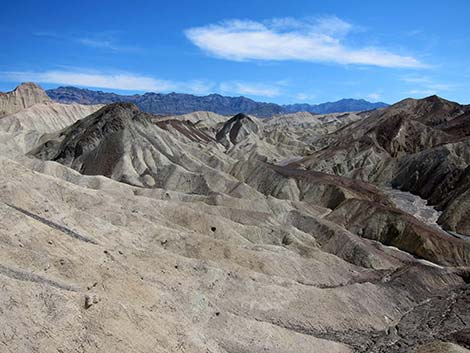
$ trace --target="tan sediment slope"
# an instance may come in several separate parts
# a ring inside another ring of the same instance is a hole
[[[285,217],[295,211],[295,205],[273,199],[260,199],[254,211],[222,205],[232,201],[221,196],[220,206],[203,199],[182,201],[178,195],[164,194],[135,196],[139,190],[105,179],[101,180],[103,191],[86,188],[33,172],[13,162],[1,159],[1,166],[2,258],[0,269],[2,306],[9,306],[2,329],[12,337],[5,346],[14,351],[52,351],[82,346],[85,351],[175,351],[183,345],[188,353],[209,349],[216,352],[258,352],[263,349],[275,352],[309,352],[313,349],[331,352],[348,352],[367,341],[370,333],[383,331],[425,297],[427,290],[445,289],[446,285],[463,283],[461,278],[439,269],[408,265],[396,272],[405,263],[397,259],[389,270],[372,270],[351,264],[330,253],[333,249],[322,238],[331,231],[355,238],[325,222],[323,233],[318,239],[293,227]],[[403,289],[394,288],[394,282],[406,283]],[[92,300],[90,308],[85,308],[87,295]],[[375,255],[387,259],[383,249]]]
[[[43,102],[35,104],[16,113],[7,116],[0,119],[0,128],[2,131],[13,132],[20,130],[32,130],[43,133],[48,133],[60,130],[93,113],[102,107],[101,105],[60,104],[62,103]]]
[[[70,125],[94,112],[103,106],[95,105],[64,104],[48,102],[37,103],[16,113],[5,116],[0,119],[0,152],[4,155],[14,155],[21,156],[35,147],[40,143],[41,139],[46,137],[48,133],[53,133]]]
[[[30,83],[24,83],[19,86],[10,92],[4,93],[0,93],[0,117],[11,114],[15,113],[25,108],[27,108],[37,103],[51,102],[50,98],[47,95],[37,84],[28,82]]]
[[[462,349],[470,322],[467,259],[462,240],[449,240],[437,229],[430,229],[414,217],[394,208],[389,197],[374,185],[348,178],[276,165],[274,161],[316,151],[315,143],[326,129],[332,132],[365,117],[357,115],[344,122],[337,116],[310,125],[309,117],[300,117],[300,124],[282,118],[279,125],[244,117],[218,122],[208,115],[199,120],[153,117],[128,104],[115,104],[103,108],[63,129],[60,114],[68,122],[70,110],[39,116],[37,124],[30,109],[25,121],[35,130],[47,125],[60,131],[35,131],[41,144],[25,157],[17,147],[32,131],[24,129],[4,130],[1,135],[0,182],[0,306],[2,313],[0,351],[31,352],[83,351],[88,352],[204,352],[220,353],[299,352],[421,352],[430,347],[443,347],[442,352]],[[216,128],[226,147],[217,141],[215,130],[197,127],[207,118],[206,127]],[[417,234],[419,241],[408,243],[402,239]],[[448,256],[435,249],[437,238]],[[428,263],[414,257],[413,252],[436,263]],[[365,218],[364,230],[356,223]],[[429,326],[419,326],[428,317]],[[388,245],[402,247],[406,252]]]

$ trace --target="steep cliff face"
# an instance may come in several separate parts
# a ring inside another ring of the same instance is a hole
[[[34,83],[23,83],[13,90],[13,91],[5,93],[0,93],[0,117],[11,114],[15,113],[25,108],[27,108],[37,103],[51,102],[51,100],[45,92],[41,87]]]

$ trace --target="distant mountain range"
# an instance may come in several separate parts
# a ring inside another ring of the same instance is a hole
[[[372,103],[363,99],[342,99],[338,101],[332,102],[328,102],[314,105],[306,104],[297,104],[283,105],[285,112],[295,113],[293,112],[305,111],[318,114],[323,114],[343,112],[365,111],[370,110],[374,110],[379,108],[383,108],[388,106],[388,104],[381,102]]]
[[[234,115],[241,112],[263,118],[285,113],[304,111],[320,114],[334,113],[338,112],[371,110],[388,106],[387,104],[382,102],[372,103],[362,99],[343,99],[336,102],[329,102],[316,105],[303,104],[280,105],[272,103],[258,102],[245,97],[229,97],[216,94],[212,94],[205,96],[197,96],[189,94],[171,93],[167,94],[155,93],[150,93],[130,95],[122,95],[73,87],[60,87],[45,91],[52,100],[63,103],[98,104],[108,104],[118,102],[130,102],[135,104],[144,111],[155,114],[183,114],[195,111],[210,111],[224,115]]]

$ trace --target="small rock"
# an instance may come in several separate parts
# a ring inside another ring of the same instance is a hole
[[[86,294],[85,297],[85,303],[84,305],[85,309],[86,309],[90,308],[93,304],[97,304],[99,301],[97,295],[93,294]]]
[[[211,227],[211,231],[214,232],[216,231],[216,227]]]
[[[89,286],[87,286],[87,289],[90,290],[92,288],[97,287],[95,286],[99,283],[98,282],[94,282],[93,285]]]
[[[87,309],[93,305],[93,300],[91,296],[89,295],[85,295],[85,309]]]
[[[284,236],[282,240],[282,244],[284,245],[288,245],[292,244],[294,240],[293,239],[289,234],[288,234]]]

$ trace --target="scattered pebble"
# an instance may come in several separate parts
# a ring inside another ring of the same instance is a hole
[[[89,286],[87,286],[87,289],[90,290],[92,288],[96,287],[98,283],[99,282],[94,282],[93,285]]]
[[[99,301],[99,300],[96,294],[86,294],[85,297],[85,302],[84,306],[86,310],[87,309],[90,308],[93,304],[97,304]]]

